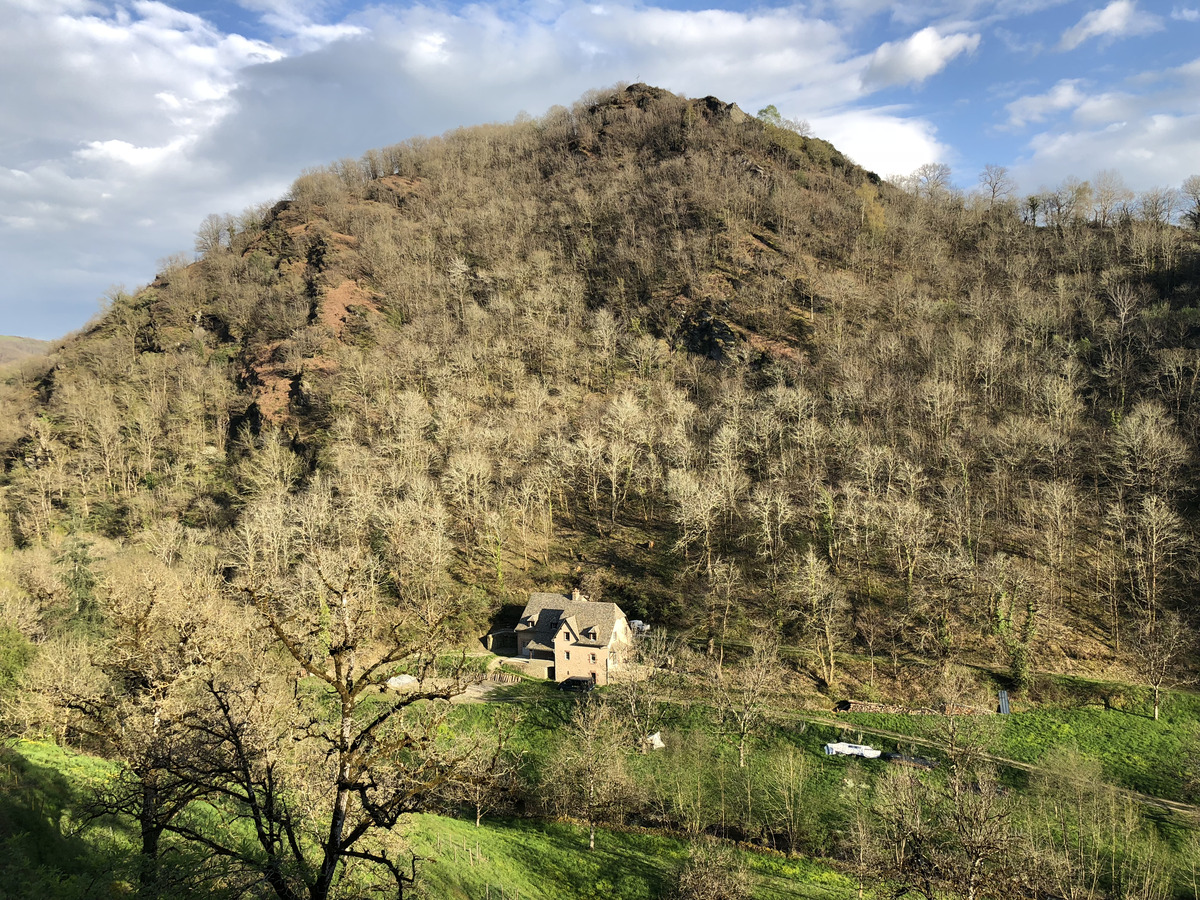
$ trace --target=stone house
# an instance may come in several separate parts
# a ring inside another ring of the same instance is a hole
[[[571,598],[555,593],[533,593],[519,620],[516,630],[518,657],[554,663],[548,675],[559,683],[573,677],[590,679],[598,686],[608,684],[610,673],[629,660],[632,643],[632,633],[623,611],[615,603],[590,601],[576,590]]]

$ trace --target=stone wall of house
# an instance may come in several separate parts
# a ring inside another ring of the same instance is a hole
[[[560,682],[572,677],[594,679],[596,686],[602,686],[608,683],[608,652],[604,648],[570,645],[561,640],[556,642],[555,657],[555,680]]]

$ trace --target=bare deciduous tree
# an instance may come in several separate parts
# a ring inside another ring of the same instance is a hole
[[[751,655],[714,682],[715,700],[726,729],[736,741],[739,768],[746,767],[746,754],[750,738],[763,723],[769,697],[778,689],[780,676],[779,650],[777,639],[769,635],[758,635],[752,642]]]
[[[994,164],[986,164],[979,176],[979,182],[983,189],[990,208],[1011,198],[1016,191],[1016,184],[1006,166]]]
[[[542,790],[553,808],[561,815],[581,819],[589,828],[588,850],[595,850],[597,825],[620,818],[635,798],[635,791],[624,762],[624,740],[616,717],[606,704],[590,699],[577,706],[559,744],[542,773]]]
[[[1187,682],[1191,680],[1185,672],[1183,664],[1188,654],[1195,648],[1196,636],[1194,631],[1174,610],[1161,613],[1152,620],[1144,620],[1134,639],[1132,649],[1134,653],[1139,674],[1152,693],[1152,713],[1154,721],[1159,719],[1163,691]]]
[[[781,589],[786,599],[786,608],[792,617],[799,621],[805,641],[817,657],[820,677],[825,685],[832,687],[836,679],[836,653],[846,638],[850,625],[850,607],[845,591],[823,559],[819,558],[810,545],[803,556],[794,556],[790,563]]]

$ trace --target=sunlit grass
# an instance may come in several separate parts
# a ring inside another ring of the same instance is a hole
[[[587,850],[587,829],[563,823],[516,819],[488,820],[478,829],[468,821],[425,815],[415,817],[406,828],[413,851],[424,858],[417,869],[426,896],[453,900],[473,898],[548,900],[653,900],[663,895],[688,854],[689,842],[680,836],[599,830],[595,851]],[[853,887],[848,877],[819,862],[741,851],[736,854],[751,874],[755,897],[767,900],[846,897]]]

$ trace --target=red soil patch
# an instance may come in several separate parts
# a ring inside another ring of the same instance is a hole
[[[374,313],[379,311],[378,303],[375,297],[356,282],[350,279],[346,279],[333,289],[327,290],[321,298],[318,311],[318,321],[329,329],[340,341],[343,337],[346,324],[354,314],[352,308],[364,309]]]
[[[253,386],[252,395],[264,420],[273,424],[278,424],[286,418],[290,403],[291,379],[274,372],[256,372],[259,384]]]
[[[782,341],[771,339],[753,332],[746,332],[739,328],[734,328],[736,332],[741,332],[750,345],[757,351],[776,358],[783,358],[794,361],[799,359],[799,353],[796,348]]]
[[[282,342],[274,341],[259,347],[255,358],[241,374],[250,389],[251,396],[264,420],[276,424],[284,420],[288,412],[292,382],[291,377],[283,372],[279,364],[272,361]]]

